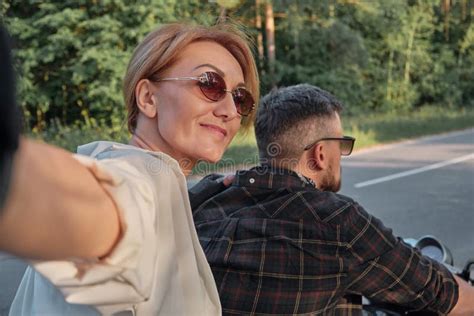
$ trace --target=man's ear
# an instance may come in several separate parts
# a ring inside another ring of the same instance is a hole
[[[153,118],[157,115],[157,99],[154,95],[153,86],[151,82],[147,79],[141,79],[138,83],[135,89],[135,94],[137,105],[141,113],[143,113],[146,117]]]
[[[324,170],[327,168],[328,162],[325,145],[324,146],[324,142],[320,142],[322,143],[316,143],[310,150],[310,166],[312,169],[317,171]]]

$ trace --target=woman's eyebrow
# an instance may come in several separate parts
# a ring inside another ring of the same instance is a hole
[[[202,64],[195,67],[192,69],[194,70],[205,67],[207,67],[211,68],[224,78],[225,78],[225,74],[222,70],[215,66],[211,64],[205,63],[207,64]],[[237,87],[245,87],[245,83],[241,82],[242,83],[237,84]]]
[[[223,71],[217,67],[211,64],[207,64],[206,62],[206,64],[202,64],[195,67],[192,69],[194,70],[205,67],[207,67],[211,68],[217,72],[217,73],[223,77],[225,77],[225,75]]]

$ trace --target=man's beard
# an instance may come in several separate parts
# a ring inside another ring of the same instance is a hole
[[[324,177],[320,180],[319,187],[322,191],[338,192],[340,190],[341,186],[341,175],[337,180],[333,169],[331,165],[330,165],[325,174]],[[340,175],[342,174],[340,169]]]

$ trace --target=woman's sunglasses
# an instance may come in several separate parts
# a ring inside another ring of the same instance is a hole
[[[195,80],[203,94],[210,100],[215,102],[223,99],[226,93],[231,93],[235,105],[238,113],[243,116],[249,115],[255,109],[255,102],[250,92],[243,87],[238,87],[233,90],[227,90],[225,81],[219,73],[208,71],[197,77],[162,78],[154,80],[155,82],[166,81]]]
[[[355,138],[348,136],[344,136],[340,138],[323,138],[316,141],[312,143],[304,148],[305,151],[308,150],[318,143],[318,142],[332,140],[339,141],[340,147],[341,155],[347,156],[350,155],[353,149],[355,141]]]

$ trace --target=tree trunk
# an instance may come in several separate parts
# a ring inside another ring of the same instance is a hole
[[[269,66],[269,75],[271,79],[271,83],[272,87],[276,87],[275,74],[275,32],[274,19],[273,8],[271,0],[267,0],[265,6],[266,41],[267,43],[267,58]]]
[[[261,72],[264,72],[264,49],[263,44],[262,23],[262,19],[260,10],[261,6],[260,0],[255,0],[256,21],[255,24],[257,31],[257,38],[258,60],[258,65]]]
[[[466,0],[461,0],[461,6],[460,4],[461,10],[461,21],[465,21],[466,17],[467,5]]]
[[[335,0],[329,0],[329,18],[332,19],[334,18],[335,14]]]
[[[297,27],[295,24],[292,31],[294,39],[294,58],[295,64],[299,64],[300,62],[301,51],[300,46],[300,37],[299,35],[301,31],[301,28]],[[298,4],[296,1],[294,5],[294,10],[293,15],[294,13],[297,17],[299,14],[299,9]]]
[[[405,53],[404,77],[404,84],[409,86],[410,82],[410,74],[412,58],[412,54],[414,49],[415,41],[416,34],[417,34],[420,22],[420,19],[417,11],[412,12],[412,16],[410,16],[409,28],[407,36],[407,45]]]
[[[451,0],[442,0],[442,9],[444,13],[444,33],[445,41],[448,42],[449,40],[449,26],[450,10]]]
[[[227,18],[227,9],[225,7],[221,6],[220,5],[220,9],[219,22],[225,22]]]
[[[404,71],[404,84],[407,85],[410,83],[410,77],[411,57],[416,31],[417,25],[418,25],[416,21],[415,21],[413,26],[408,35],[408,42],[405,57],[406,57]]]
[[[388,65],[387,78],[387,79],[386,100],[391,101],[392,99],[392,87],[393,83],[392,74],[393,65],[394,51],[393,49],[390,49]]]

